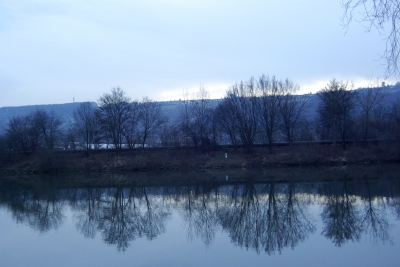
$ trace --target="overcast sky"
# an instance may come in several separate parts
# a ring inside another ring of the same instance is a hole
[[[202,85],[210,92],[212,98],[221,98],[230,86],[242,80],[248,80],[251,76],[274,75],[279,79],[288,78],[298,84],[306,92],[314,92],[324,87],[331,78],[342,80],[352,80],[357,84],[369,77],[384,77],[384,61],[379,60],[385,46],[385,39],[376,31],[366,33],[362,25],[354,23],[346,32],[340,21],[343,11],[339,0],[278,0],[236,0],[223,1],[215,0],[157,0],[114,0],[110,1],[90,0],[12,0],[0,2],[0,107],[73,102],[97,101],[100,96],[119,86],[134,100],[147,96],[154,100],[172,100],[181,98],[184,90],[195,91]]]

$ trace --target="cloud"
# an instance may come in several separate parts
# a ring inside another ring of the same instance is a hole
[[[219,99],[224,97],[227,89],[231,86],[230,85],[223,83],[209,83],[211,84],[206,84],[192,85],[187,87],[168,90],[165,90],[161,92],[158,96],[154,96],[154,99],[160,101],[176,100],[183,99],[186,92],[189,94],[189,98],[193,98],[202,86],[203,87],[209,92],[211,100],[212,99]]]
[[[155,100],[178,99],[183,89],[197,90],[201,84],[208,88],[212,98],[221,98],[230,85],[263,74],[283,79],[289,78],[307,90],[315,91],[326,85],[331,77],[346,80],[352,77],[362,77],[364,73],[373,72],[379,75],[383,69],[379,62],[374,60],[384,44],[374,33],[366,34],[358,26],[350,28],[346,36],[340,24],[341,7],[339,3],[310,0],[305,3],[293,1],[241,1],[137,0],[94,1],[58,0],[23,0],[19,1],[3,1],[0,6],[0,76],[9,86],[17,89],[18,93],[7,93],[7,99],[0,99],[0,105],[35,104],[68,101],[74,96],[78,99],[95,100],[103,93],[118,85],[134,99],[148,96]]]

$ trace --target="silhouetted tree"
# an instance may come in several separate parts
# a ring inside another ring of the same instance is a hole
[[[377,106],[382,102],[384,96],[382,92],[382,87],[375,87],[374,88],[372,84],[369,88],[360,90],[356,95],[357,102],[360,107],[362,112],[360,117],[362,118],[364,131],[363,132],[363,137],[364,143],[366,143],[369,133],[370,126],[372,113]]]
[[[349,129],[351,125],[352,113],[355,107],[355,103],[356,91],[347,90],[351,88],[349,84],[337,81],[333,78],[325,88],[318,92],[320,103],[318,107],[319,120],[324,130],[321,138],[325,138],[327,137],[336,140],[337,135],[340,136],[343,148],[346,149],[346,142]]]
[[[6,130],[6,134],[9,148],[13,151],[18,152],[22,152],[26,153],[34,150],[37,145],[34,138],[31,134],[31,130],[29,125],[29,121],[27,116],[18,116],[11,118],[9,122],[8,121],[8,126]]]
[[[209,93],[205,87],[201,86],[199,90],[195,95],[191,105],[190,104],[191,109],[192,121],[191,133],[193,142],[195,146],[199,145],[204,145],[210,143],[209,133],[210,129],[211,119],[211,115],[213,111],[211,106]]]
[[[299,91],[299,86],[295,84],[290,80],[286,79],[279,84],[281,85],[280,92],[280,99],[278,103],[281,128],[287,142],[291,144],[294,140],[296,131],[298,131],[300,121],[304,121],[304,113],[307,108],[307,104],[309,100],[309,95],[294,95]]]
[[[258,118],[259,128],[262,137],[264,141],[268,143],[270,151],[272,151],[272,145],[274,141],[276,134],[279,121],[279,105],[280,97],[282,93],[282,82],[277,80],[274,75],[271,79],[263,74],[259,79],[257,84],[258,98],[258,106],[259,114]]]
[[[242,82],[233,86],[226,92],[226,96],[224,100],[225,104],[225,108],[230,109],[224,112],[225,120],[230,121],[235,125],[239,137],[241,142],[246,148],[248,152],[251,152],[256,139],[258,122],[257,124],[257,115],[259,112],[257,104],[257,100],[254,85],[254,80],[250,79],[247,84]]]
[[[0,135],[0,165],[1,165],[5,164],[8,160],[8,149],[7,140],[6,136],[2,135]]]
[[[140,140],[139,132],[140,116],[141,116],[140,103],[136,101],[132,101],[131,104],[131,110],[130,115],[124,128],[123,134],[127,143],[127,144],[130,149],[134,148],[136,143],[137,144]]]
[[[230,100],[226,98],[220,102],[217,107],[215,111],[215,117],[220,133],[225,135],[229,137],[230,143],[233,145],[237,145],[239,137],[238,136],[238,130],[235,112],[235,108],[231,105],[233,105],[233,101],[230,101]]]
[[[139,113],[140,133],[141,143],[143,148],[144,148],[147,140],[155,135],[160,128],[167,122],[167,118],[162,114],[161,107],[160,103],[153,101],[147,97],[144,97],[142,101],[139,106]]]
[[[34,134],[39,134],[39,137],[42,142],[42,145],[46,147],[49,151],[53,150],[55,145],[58,138],[60,138],[62,121],[53,111],[47,112],[41,109],[34,110],[29,116],[29,124]]]
[[[396,140],[399,141],[400,139],[400,99],[398,99],[393,102],[391,107],[390,110],[390,132],[391,138]]]
[[[127,127],[129,120],[132,116],[132,107],[131,103],[130,98],[126,96],[124,91],[119,87],[111,89],[111,93],[105,94],[99,98],[98,103],[99,107],[98,111],[98,115],[103,131],[112,142],[117,153],[119,155],[124,139],[124,133]]]
[[[73,121],[73,128],[78,137],[80,137],[83,141],[88,154],[95,141],[99,138],[100,130],[100,124],[98,116],[96,114],[97,108],[94,103],[88,102],[83,102],[74,110],[72,115]]]
[[[189,141],[191,134],[194,122],[193,119],[193,110],[192,106],[194,102],[190,100],[188,91],[184,91],[182,100],[180,100],[178,107],[178,115],[177,124],[182,134],[182,142],[184,146],[188,146],[190,142]]]

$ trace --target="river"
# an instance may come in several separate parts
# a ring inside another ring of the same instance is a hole
[[[389,165],[286,168],[251,170],[227,170],[192,172],[109,174],[80,176],[75,175],[32,177],[14,177],[2,183],[0,191],[0,266],[267,266],[397,266],[400,259],[400,165]]]

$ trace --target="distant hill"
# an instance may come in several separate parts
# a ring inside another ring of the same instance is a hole
[[[394,86],[387,86],[383,88],[382,92],[384,96],[382,104],[390,108],[393,102],[400,99],[400,85],[399,83]],[[319,103],[319,98],[317,94],[311,94],[311,97],[309,101],[309,108],[307,116],[309,120],[311,120],[317,117],[317,111]],[[361,92],[368,89],[366,88],[358,88],[357,91]],[[358,112],[360,111],[357,107],[354,112]]]
[[[63,122],[63,127],[67,128],[71,122],[73,110],[75,110],[82,102],[77,102],[73,103],[60,104],[38,105],[23,106],[13,107],[0,107],[0,135],[4,135],[10,119],[16,116],[24,116],[29,114],[29,113],[38,109],[42,109],[46,111],[53,111],[60,117]],[[166,116],[172,121],[177,119],[178,115],[178,109],[179,101],[167,101],[165,102],[160,102],[163,111]],[[93,104],[97,105],[94,101]]]
[[[22,106],[14,107],[4,107],[0,108],[0,135],[3,135],[5,133],[5,129],[8,127],[8,123],[10,119],[16,116],[24,116],[29,114],[29,113],[38,109],[42,109],[46,111],[54,111],[61,118],[64,123],[64,125],[70,122],[73,110],[77,108],[81,104],[78,102],[74,103],[59,104],[39,105]]]
[[[24,116],[37,109],[43,109],[47,111],[54,111],[62,120],[64,124],[63,127],[67,128],[71,122],[73,110],[77,108],[82,102],[75,102],[75,103],[40,105],[23,106],[13,107],[0,107],[0,135],[4,135],[10,119],[16,116]],[[180,101],[163,101],[165,102],[160,102],[163,112],[171,122],[176,121],[179,115],[179,108]],[[384,101],[386,105],[390,105],[390,103],[397,99],[400,99],[400,83],[393,86],[385,86],[383,91],[386,96]],[[313,120],[316,116],[316,112],[319,101],[318,94],[310,94],[309,107],[306,115],[308,119]],[[212,105],[217,105],[220,99],[212,99]],[[364,88],[359,88],[358,91],[366,90]],[[98,105],[94,102],[95,105]]]

